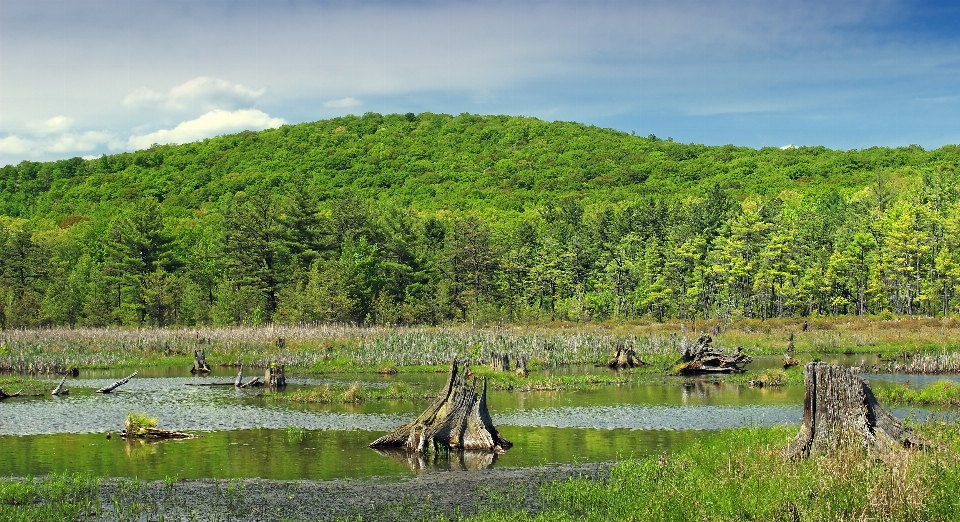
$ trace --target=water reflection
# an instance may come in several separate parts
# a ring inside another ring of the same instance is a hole
[[[459,451],[420,453],[398,448],[371,448],[377,453],[403,465],[418,474],[429,471],[466,471],[486,469],[492,467],[497,459],[498,455],[492,452],[463,450]]]

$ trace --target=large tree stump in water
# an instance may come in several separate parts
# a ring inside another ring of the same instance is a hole
[[[740,373],[744,371],[744,366],[753,361],[750,356],[742,352],[741,347],[737,347],[733,353],[727,354],[712,346],[712,338],[707,335],[701,335],[693,346],[687,345],[684,338],[684,348],[682,356],[675,362],[669,374],[674,375],[704,374],[717,373]]]
[[[869,386],[859,375],[859,371],[820,362],[811,362],[804,367],[804,381],[805,389],[803,421],[800,431],[787,448],[787,455],[792,458],[829,451],[843,444],[852,443],[884,450],[894,447],[919,447],[923,445],[922,440],[879,405]]]
[[[486,379],[484,378],[478,392],[476,378],[468,384],[469,374],[466,361],[455,358],[452,362],[447,382],[432,405],[414,420],[401,426],[368,445],[373,448],[384,447],[402,447],[410,451],[427,452],[430,448],[452,450],[481,450],[501,452],[513,445],[503,438],[494,427],[486,406]]]
[[[205,350],[195,350],[194,355],[194,365],[192,369],[191,368],[191,373],[196,374],[201,373],[203,374],[211,372],[211,368],[205,359]]]

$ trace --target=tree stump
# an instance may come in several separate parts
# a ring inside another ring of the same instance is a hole
[[[805,389],[803,421],[800,431],[787,448],[787,454],[790,458],[803,457],[832,450],[844,444],[853,443],[885,450],[895,447],[923,447],[923,441],[894,417],[880,406],[868,384],[860,377],[859,371],[820,362],[811,362],[804,367],[804,381]]]
[[[195,350],[194,355],[194,365],[191,371],[192,374],[205,373],[210,373],[211,369],[205,359],[205,350]]]
[[[684,346],[683,354],[674,364],[670,372],[671,375],[707,374],[716,373],[740,373],[744,371],[744,366],[752,361],[752,357],[742,352],[742,347],[737,347],[733,353],[727,354],[712,346],[712,338],[707,335],[701,335],[693,346]]]
[[[622,369],[638,367],[648,365],[640,359],[632,348],[627,348],[622,344],[617,347],[616,351],[608,361],[607,366],[612,369]]]
[[[527,357],[524,355],[519,355],[519,354],[515,356],[515,361],[516,367],[515,372],[517,376],[522,377],[527,377],[528,373],[526,366],[527,362]]]
[[[279,364],[275,362],[271,362],[265,370],[264,382],[268,387],[278,388],[285,387],[286,383],[285,378],[285,369],[283,364]]]
[[[490,366],[492,370],[502,372],[508,372],[510,369],[510,359],[508,353],[491,352],[491,361]]]
[[[386,447],[402,447],[408,450],[424,453],[432,450],[482,450],[500,453],[513,444],[503,438],[494,427],[486,406],[486,379],[484,378],[478,392],[476,378],[468,384],[469,373],[466,359],[455,358],[452,362],[447,382],[432,405],[414,420],[401,426],[368,445],[373,448]]]

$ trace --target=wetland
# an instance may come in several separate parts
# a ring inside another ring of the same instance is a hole
[[[215,484],[242,484],[251,499],[294,483],[333,492],[353,488],[442,489],[437,483],[470,484],[469,495],[520,495],[529,514],[548,509],[536,499],[557,480],[602,480],[616,465],[681,454],[707,441],[746,429],[786,437],[801,421],[804,391],[796,369],[782,370],[781,340],[774,334],[762,334],[745,351],[756,355],[743,376],[671,377],[664,371],[679,352],[669,334],[636,335],[600,330],[449,331],[344,329],[336,335],[296,337],[296,330],[270,331],[240,343],[238,332],[66,332],[61,341],[46,339],[43,333],[5,335],[0,364],[42,367],[78,368],[78,375],[65,380],[70,395],[55,397],[48,393],[61,379],[53,373],[23,371],[3,377],[13,390],[18,382],[47,390],[43,394],[0,401],[0,476],[103,480],[100,497],[131,481],[143,481],[145,491],[164,481],[203,489]],[[445,382],[443,352],[472,354],[476,373],[489,379],[488,407],[499,431],[515,445],[503,454],[418,455],[370,449],[367,444],[422,412]],[[903,360],[909,345],[852,344],[854,348],[796,354],[804,362],[815,358],[861,369],[879,397],[891,397],[890,412],[918,426],[942,425],[949,435],[957,431],[955,403],[896,401],[902,391],[960,387],[960,375],[943,371],[930,375],[885,372],[891,360]],[[130,412],[141,412],[157,419],[159,428],[196,433],[198,438],[179,441],[147,442],[116,437]],[[208,385],[232,382],[240,362],[249,376],[276,359],[287,365],[287,386],[281,390]],[[527,377],[490,370],[484,359],[493,348],[529,356]],[[602,364],[617,345],[629,344],[651,366],[617,372]],[[203,376],[191,376],[192,348],[204,338],[203,344],[213,371]],[[782,385],[755,387],[746,377],[779,370],[787,376]],[[354,400],[309,400],[320,388],[334,394],[354,388]],[[454,516],[466,500],[459,498],[422,515]],[[355,510],[314,512],[305,519],[378,512],[369,506]],[[107,395],[94,391],[138,370],[130,383]],[[483,489],[491,480],[513,485],[492,493]],[[389,508],[411,507],[410,499],[398,494]],[[723,347],[744,334],[718,337]],[[458,515],[484,511],[471,508]]]

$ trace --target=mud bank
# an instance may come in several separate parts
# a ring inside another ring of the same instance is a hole
[[[278,481],[257,479],[227,480],[133,481],[127,479],[104,479],[100,489],[102,512],[88,516],[88,520],[185,520],[226,521],[255,520],[260,521],[405,520],[434,519],[437,515],[447,518],[474,513],[492,498],[498,499],[497,506],[506,505],[533,513],[544,508],[539,496],[540,487],[543,483],[574,477],[603,478],[613,463],[592,463],[580,465],[545,466],[536,468],[498,468],[474,471],[451,471],[426,473],[401,481],[386,479],[314,481]]]

